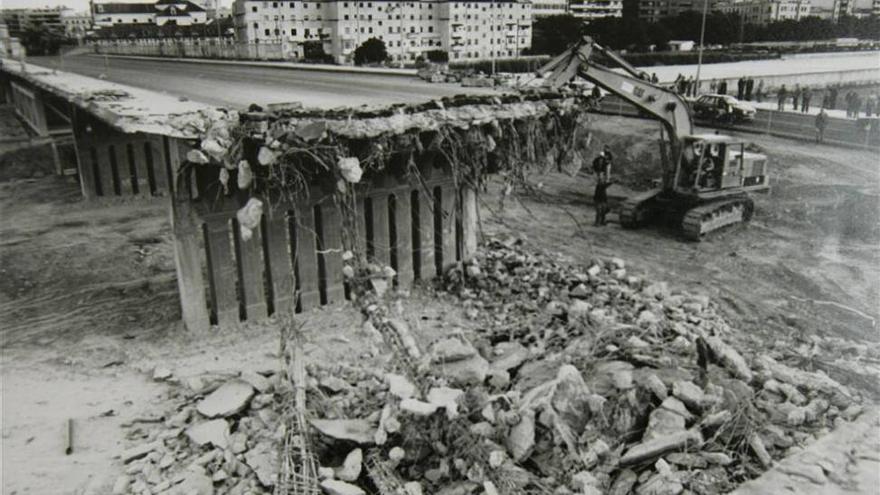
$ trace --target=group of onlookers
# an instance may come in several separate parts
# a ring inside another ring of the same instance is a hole
[[[801,112],[809,112],[814,92],[808,85],[801,87],[798,83],[791,91],[783,84],[777,92],[777,110],[783,111],[790,98],[793,111],[798,111],[799,107]],[[868,95],[863,97],[854,91],[848,91],[843,99],[847,117],[858,118],[862,111],[868,117],[880,114],[880,95]],[[837,109],[840,89],[838,86],[834,85],[821,90],[822,99],[821,104],[821,109]]]

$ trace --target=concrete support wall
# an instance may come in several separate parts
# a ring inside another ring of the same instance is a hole
[[[81,110],[74,110],[72,119],[79,175],[83,196],[89,199],[118,196],[164,196],[168,194],[173,175],[169,160],[168,139],[161,136],[138,133],[126,134],[118,131]]]
[[[173,216],[179,279],[188,281],[180,289],[184,320],[189,329],[203,329],[215,324],[226,326],[260,319],[279,312],[303,311],[347,300],[348,294],[342,273],[343,229],[342,218],[330,192],[314,186],[305,201],[295,203],[264,201],[264,219],[248,241],[242,238],[235,214],[246,198],[237,199],[220,194],[214,168],[195,168],[190,177],[178,176],[177,187],[185,193],[173,195]],[[416,280],[428,280],[476,251],[476,197],[472,190],[455,190],[451,175],[429,164],[420,165],[422,184],[388,176],[375,179],[361,190],[356,213],[357,227],[367,259],[395,268],[398,287],[407,288]]]
[[[47,136],[49,131],[46,117],[45,108],[36,91],[25,87],[15,82],[10,82],[11,96],[12,103],[19,117],[30,127],[33,132],[39,136]]]

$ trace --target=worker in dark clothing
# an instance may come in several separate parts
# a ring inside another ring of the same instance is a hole
[[[788,95],[786,86],[783,84],[777,92],[777,111],[783,111],[786,99]]]
[[[613,160],[613,156],[609,147],[605,146],[603,150],[594,160],[592,164],[594,174],[596,175],[596,185],[594,193],[594,202],[596,210],[596,214],[595,225],[602,225],[606,224],[605,217],[608,211],[607,198],[606,190],[612,183],[610,176]]]
[[[754,83],[755,85],[754,78],[748,77],[745,83],[745,97],[746,101],[751,101],[754,89]]]
[[[745,87],[746,83],[745,78],[742,78],[742,77],[738,79],[737,84],[737,99],[739,100],[743,100],[744,98]]]
[[[798,83],[796,85],[792,93],[793,111],[798,111],[799,103],[802,91]]]
[[[827,114],[824,108],[820,110],[820,111],[816,118],[815,122],[816,132],[817,130],[816,141],[818,143],[822,143],[824,140],[824,133],[827,126],[828,120]]]
[[[722,95],[726,95],[727,91],[728,85],[726,80],[723,80],[719,83],[718,88],[718,94]]]
[[[811,89],[806,85],[803,89],[802,94],[801,113],[809,113],[810,105],[812,97],[812,93]]]
[[[610,179],[606,180],[597,179],[597,180],[594,192],[594,203],[596,211],[594,225],[598,226],[607,224],[606,216],[610,209],[608,205],[607,190],[613,183],[614,181]]]
[[[838,90],[837,86],[832,86],[830,90],[829,99],[829,108],[832,109],[836,109],[836,104],[838,96]]]

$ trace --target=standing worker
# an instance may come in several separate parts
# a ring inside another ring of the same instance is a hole
[[[799,102],[801,94],[801,89],[798,83],[796,85],[792,93],[792,95],[793,111],[797,112],[798,110]]]
[[[812,92],[808,86],[804,86],[802,95],[801,112],[804,113],[809,113],[810,108],[810,104],[812,96]]]
[[[596,210],[595,225],[603,225],[607,224],[606,217],[609,209],[607,201],[607,189],[612,183],[610,176],[611,168],[613,161],[613,156],[608,146],[605,146],[602,152],[593,160],[593,170],[597,178],[594,193],[594,203]]]
[[[777,111],[783,111],[784,109],[785,102],[788,96],[787,91],[785,84],[783,84],[777,92]]]
[[[824,133],[827,126],[828,121],[828,117],[826,112],[824,108],[822,108],[817,116],[815,120],[815,125],[817,133],[816,138],[816,142],[820,143],[824,142]]]
[[[754,88],[754,79],[751,77],[747,77],[745,84],[745,97],[746,101],[751,101],[752,99]]]

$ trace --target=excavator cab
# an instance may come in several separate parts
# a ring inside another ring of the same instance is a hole
[[[675,171],[674,190],[681,195],[693,195],[708,199],[733,190],[751,191],[764,190],[769,187],[766,172],[766,155],[745,151],[745,143],[732,137],[713,134],[683,136],[681,142],[681,157],[679,165]]]

